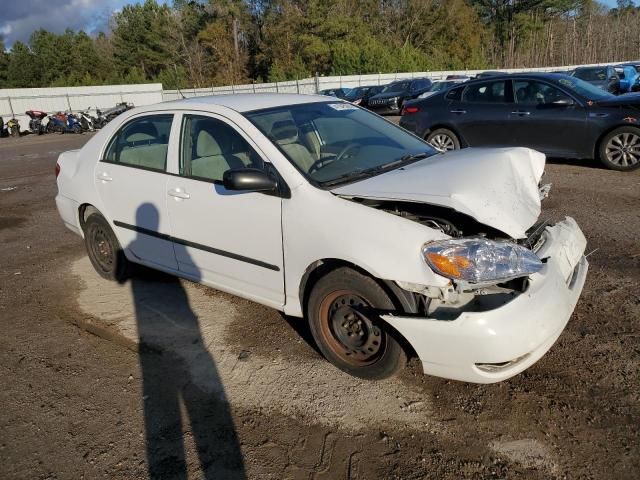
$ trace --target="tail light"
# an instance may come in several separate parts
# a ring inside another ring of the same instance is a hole
[[[421,109],[417,106],[408,106],[404,107],[401,114],[403,115],[408,114],[414,114],[419,112],[420,110]]]
[[[56,178],[58,177],[60,172],[61,168],[58,162],[56,162],[55,169],[55,174]]]

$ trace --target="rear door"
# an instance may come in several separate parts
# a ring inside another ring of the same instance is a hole
[[[508,126],[509,116],[513,106],[510,82],[503,80],[495,80],[470,84],[464,90],[460,99],[451,101],[449,105],[449,117],[467,144],[472,147],[481,146],[508,146],[515,145],[515,138]]]
[[[281,197],[262,193],[225,190],[222,180],[226,170],[250,167],[270,170],[271,166],[258,151],[257,146],[234,124],[222,116],[203,114],[183,114],[181,120],[179,173],[170,177],[165,191],[178,267],[186,275],[226,291],[278,308],[284,304],[283,252],[281,222]]]
[[[168,216],[166,199],[168,146],[173,122],[173,115],[169,113],[153,113],[134,117],[122,126],[110,140],[101,160],[96,164],[95,175],[95,185],[102,202],[102,212],[111,224],[123,248],[145,262],[167,269],[177,270],[177,264],[172,243],[170,239],[170,224]]]
[[[553,156],[575,156],[584,151],[584,146],[587,141],[588,129],[586,117],[586,110],[573,98],[566,93],[550,83],[536,80],[514,79],[515,104],[511,116],[512,129],[515,133],[518,145],[532,148]]]

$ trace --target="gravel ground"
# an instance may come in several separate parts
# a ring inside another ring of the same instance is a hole
[[[581,300],[564,334],[545,357],[525,373],[497,385],[474,385],[423,376],[415,358],[398,378],[376,384],[350,380],[322,360],[313,347],[303,323],[251,302],[175,279],[148,274],[118,289],[102,282],[87,268],[82,240],[64,229],[55,209],[54,160],[61,151],[83,145],[88,135],[51,135],[0,140],[0,317],[4,334],[0,338],[0,478],[149,478],[148,466],[158,478],[184,478],[182,464],[192,478],[362,478],[509,478],[538,479],[559,478],[637,478],[640,465],[640,240],[640,170],[630,174],[606,171],[589,162],[549,161],[547,177],[554,185],[542,215],[557,219],[569,214],[577,219],[589,242],[591,268]],[[114,300],[126,315],[139,288],[150,309],[158,298],[186,298],[186,311],[175,314],[202,322],[186,332],[171,335],[171,349],[137,349],[134,343],[100,329]],[[197,341],[209,335],[216,341],[199,350]],[[181,335],[190,340],[178,348],[175,341]],[[205,324],[206,314],[220,321]],[[145,418],[150,437],[145,441]]]

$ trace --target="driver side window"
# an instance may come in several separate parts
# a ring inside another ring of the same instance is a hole
[[[256,168],[263,168],[263,162],[261,158],[238,132],[229,125],[219,120],[209,117],[193,115],[185,115],[183,118],[180,159],[180,175],[191,178],[200,179],[221,183],[226,170],[251,167]]]
[[[560,90],[550,85],[535,81],[514,81],[514,94],[517,103],[523,105],[550,105],[563,102],[568,103],[572,102],[571,98]]]

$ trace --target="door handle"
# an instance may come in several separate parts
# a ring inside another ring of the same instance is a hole
[[[113,178],[109,176],[107,172],[101,172],[97,175],[97,179],[103,182],[110,182],[114,179]]]
[[[522,116],[529,116],[530,114],[530,112],[528,111],[513,111],[510,113],[515,115]]]
[[[176,188],[168,191],[168,195],[169,195],[178,199],[185,199],[185,200],[190,198],[189,194],[183,191],[184,190],[180,188]]]
[[[466,110],[451,110],[450,113],[455,114],[465,114],[467,113]]]

